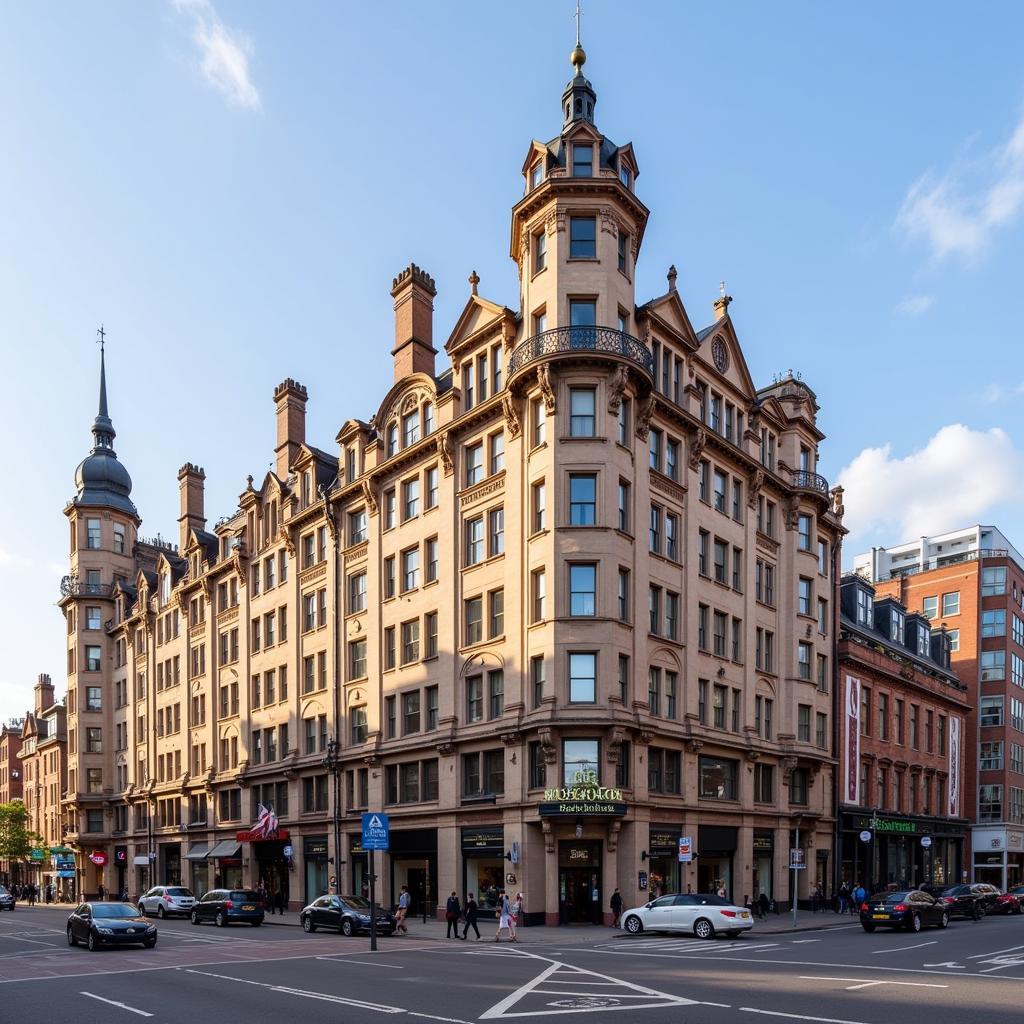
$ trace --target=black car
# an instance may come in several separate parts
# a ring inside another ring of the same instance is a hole
[[[989,904],[994,905],[994,897],[990,900],[986,894],[978,890],[978,887],[968,884],[960,884],[946,887],[927,887],[926,891],[946,907],[951,918],[956,917],[970,918],[976,921],[981,919],[989,908]]]
[[[263,923],[265,911],[263,896],[255,890],[235,889],[215,889],[207,892],[192,908],[190,918],[192,925],[198,925],[204,921],[211,921],[221,928],[232,922],[244,922],[256,927]]]
[[[126,903],[88,902],[79,905],[68,918],[66,931],[68,944],[75,947],[82,940],[92,952],[107,946],[140,944],[148,948],[154,948],[157,942],[157,928],[142,917],[136,907]]]
[[[319,927],[340,931],[342,935],[350,936],[362,931],[369,931],[371,922],[371,904],[363,897],[351,895],[324,895],[315,900],[300,912],[300,921],[305,932],[314,932]],[[384,935],[393,935],[396,925],[394,915],[375,904],[377,933]]]
[[[12,911],[15,909],[16,901],[14,894],[4,886],[0,885],[0,911],[5,910]]]
[[[860,921],[865,932],[873,932],[878,926],[904,928],[917,933],[925,925],[934,925],[940,928],[947,927],[950,915],[946,907],[927,893],[919,890],[880,893],[871,897],[862,904],[860,911]]]

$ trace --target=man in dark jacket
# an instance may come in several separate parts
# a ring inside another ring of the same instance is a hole
[[[462,936],[463,941],[467,939],[469,928],[472,927],[479,942],[481,936],[477,924],[477,914],[478,908],[473,893],[468,894],[464,913],[465,917],[465,925]]]
[[[622,897],[619,888],[616,886],[610,901],[610,907],[613,917],[612,926],[618,928],[621,916],[623,904]]]
[[[462,910],[459,899],[455,891],[453,891],[447,901],[446,908],[447,933],[446,938],[459,938],[458,929],[458,923]]]

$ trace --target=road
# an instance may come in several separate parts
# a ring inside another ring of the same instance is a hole
[[[154,1024],[192,1024],[201,1019],[233,1024],[272,1019],[357,1024],[393,1017],[453,1024],[618,1012],[621,1019],[658,1024],[782,1024],[786,1021],[850,1024],[946,1024],[1019,1022],[1024,994],[1024,916],[952,923],[946,931],[864,933],[854,921],[815,931],[754,932],[739,939],[704,942],[691,937],[647,934],[633,938],[609,929],[524,929],[518,945],[487,941],[462,943],[441,938],[443,926],[429,925],[405,938],[381,939],[378,953],[369,953],[368,940],[282,927],[195,927],[182,920],[160,922],[157,949],[90,952],[66,946],[66,909],[21,907],[0,917],[0,1019],[34,1019],[44,998],[48,1016],[72,1016],[80,1024],[149,1020]]]

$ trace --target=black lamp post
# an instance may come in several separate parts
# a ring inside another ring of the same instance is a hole
[[[333,823],[334,857],[333,857],[336,892],[340,893],[342,888],[340,875],[342,862],[341,853],[340,822],[340,811],[341,797],[340,786],[341,766],[339,758],[339,743],[335,737],[331,737],[328,741],[325,756],[322,763],[333,777],[334,784]]]

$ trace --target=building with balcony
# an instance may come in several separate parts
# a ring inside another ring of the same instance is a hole
[[[964,787],[963,742],[970,708],[965,687],[950,669],[950,640],[945,630],[935,629],[921,613],[909,613],[894,597],[876,598],[874,586],[854,573],[841,580],[839,645],[839,839],[837,852],[841,877],[853,885],[863,882],[870,891],[888,886],[915,887],[927,884],[952,884],[960,880],[970,852],[964,849],[969,832],[962,804]]]
[[[972,820],[973,880],[987,882],[1003,888],[1024,882],[1024,559],[1000,530],[992,526],[979,525],[886,548],[876,548],[855,558],[855,571],[874,582],[879,597],[891,596],[945,629],[951,641],[951,666],[966,688],[971,711],[967,718],[963,758],[965,778],[964,815]]]
[[[417,909],[444,906],[439,894],[475,892],[491,908],[501,887],[522,891],[534,922],[603,921],[615,886],[629,903],[655,890],[724,888],[734,898],[789,895],[788,852],[798,839],[814,869],[800,876],[801,895],[830,880],[834,829],[832,715],[840,498],[816,471],[820,433],[814,391],[793,375],[756,388],[723,293],[707,326],[694,329],[670,268],[664,294],[637,303],[634,277],[649,213],[637,194],[639,165],[632,145],[615,145],[595,124],[596,95],[576,48],[557,138],[529,144],[522,167],[523,194],[512,210],[511,251],[521,283],[517,310],[481,296],[476,274],[438,367],[433,326],[434,279],[413,264],[394,278],[393,382],[368,420],[347,419],[330,447],[306,441],[307,387],[289,378],[274,390],[278,438],[272,471],[248,481],[236,509],[207,529],[203,471],[189,462],[180,469],[180,541],[175,549],[142,545],[126,472],[114,465],[104,396],[91,463],[67,512],[72,525],[72,572],[63,606],[69,621],[69,776],[67,812],[90,890],[103,872],[86,853],[122,854],[133,893],[152,881],[208,886],[264,881],[298,906],[329,888],[366,891],[369,859],[360,844],[360,812],[383,809],[391,818],[391,849],[376,866],[385,903],[408,884]],[[677,845],[687,835],[697,857],[681,865]],[[267,828],[251,828],[263,808],[274,812]],[[335,785],[326,754],[338,742]]]

